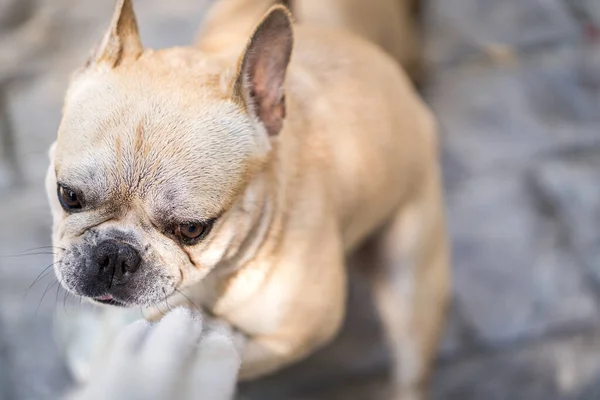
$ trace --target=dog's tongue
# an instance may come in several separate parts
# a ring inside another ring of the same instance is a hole
[[[104,296],[97,297],[97,300],[105,301],[109,301],[113,299],[114,298],[110,295],[102,295]]]

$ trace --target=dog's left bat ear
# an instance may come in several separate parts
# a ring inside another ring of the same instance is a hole
[[[142,54],[143,48],[140,38],[137,24],[131,0],[117,0],[111,23],[98,50],[97,50],[88,64],[107,64],[111,67],[115,67],[123,61],[127,59],[135,60]]]
[[[286,7],[279,5],[271,8],[266,14],[253,33],[239,62],[237,75],[233,89],[233,100],[239,103],[251,114],[260,120],[270,137],[276,135],[281,131],[286,112],[284,90],[284,83],[286,71],[291,58],[293,42],[292,22],[290,13]]]

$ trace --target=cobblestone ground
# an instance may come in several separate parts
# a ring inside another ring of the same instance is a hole
[[[600,398],[600,185],[600,46],[594,42],[584,14],[572,6],[586,2],[551,0],[430,0],[426,17],[428,55],[433,72],[424,91],[442,126],[449,221],[454,250],[454,303],[434,379],[434,399],[580,400]],[[51,274],[46,274],[30,290],[26,290],[51,262],[50,245],[49,217],[42,183],[47,163],[46,151],[55,136],[68,73],[82,62],[108,21],[113,2],[84,0],[0,0],[0,269],[0,399],[54,399],[70,382],[53,340],[52,314],[67,308]],[[378,339],[380,333],[370,311],[365,290],[357,282],[352,293],[353,311],[343,335],[334,345],[307,361],[267,381],[244,387],[241,395],[250,399],[378,399],[382,394],[382,377],[385,370],[385,352]],[[154,47],[189,43],[202,16],[208,0],[139,0],[137,6],[144,44]],[[15,133],[14,144],[7,140],[11,127]]]

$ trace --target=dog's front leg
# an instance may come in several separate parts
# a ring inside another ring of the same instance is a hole
[[[438,171],[433,170],[413,195],[413,199],[399,209],[373,243],[376,259],[370,262],[375,304],[378,308],[394,359],[392,383],[394,392],[391,398],[395,400],[427,400],[429,379],[443,326],[448,300],[449,282],[448,252],[443,214],[443,206]]]
[[[270,315],[277,320],[273,330],[252,333],[246,336],[242,354],[242,364],[239,376],[240,380],[251,380],[271,373],[304,358],[332,339],[339,329],[344,317],[346,301],[346,269],[344,257],[335,234],[324,230],[323,236],[314,236],[309,243],[297,244],[303,248],[302,255],[289,258],[279,264],[272,273],[272,279],[261,291],[262,297],[248,307],[241,310],[242,316],[255,306],[261,313],[259,317]],[[243,330],[243,325],[231,322]],[[272,321],[263,320],[266,326]],[[285,249],[284,254],[294,254]],[[278,302],[274,307],[273,302]]]
[[[270,336],[247,337],[243,346],[242,367],[239,372],[239,380],[245,381],[255,379],[268,374],[288,365],[301,358],[307,353],[304,348],[304,344],[297,338],[287,337],[283,337],[276,335]]]
[[[288,364],[297,358],[298,346],[287,338],[283,338],[275,336],[263,336],[259,337],[247,337],[244,345],[242,364],[245,366],[239,371],[239,380],[252,380],[276,370],[283,366]]]
[[[328,330],[330,331],[319,336],[308,338],[303,335],[291,335],[287,336],[279,334],[264,336],[246,337],[243,345],[242,360],[242,366],[239,372],[238,379],[242,381],[247,381],[262,377],[300,360],[312,352],[311,351],[325,344],[337,331],[337,327]]]

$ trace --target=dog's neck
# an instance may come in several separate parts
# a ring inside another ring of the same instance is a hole
[[[257,174],[250,182],[231,211],[232,223],[240,228],[240,223],[244,223],[243,229],[239,231],[238,236],[241,244],[237,246],[232,246],[226,253],[221,266],[215,268],[226,274],[242,269],[264,249],[268,237],[279,235],[278,222],[281,218],[282,205],[281,197],[285,188],[272,161],[265,169]]]
[[[282,239],[282,224],[285,217],[285,183],[278,171],[279,155],[274,153],[273,157],[263,170],[257,173],[248,184],[239,198],[228,213],[226,222],[235,233],[229,243],[221,261],[202,281],[184,291],[195,298],[193,302],[209,310],[222,309],[225,303],[238,303],[243,297],[250,296],[254,291],[259,290],[262,281],[261,277],[266,277],[271,264],[258,264],[253,261],[259,258],[261,254],[270,254]],[[255,278],[247,280],[242,290],[231,288],[231,283],[241,274]]]

